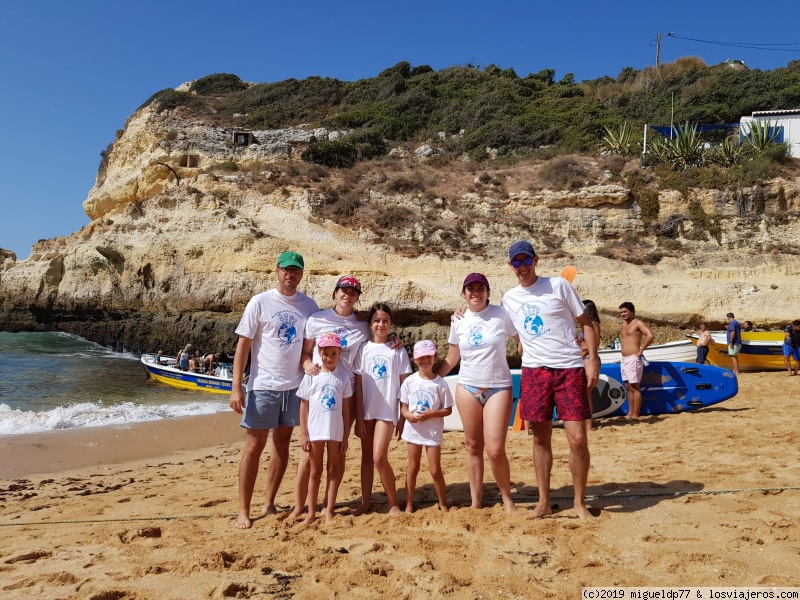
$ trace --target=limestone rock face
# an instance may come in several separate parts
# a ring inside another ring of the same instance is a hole
[[[362,309],[377,301],[388,301],[397,311],[397,325],[407,328],[409,340],[424,333],[445,345],[450,312],[461,303],[461,284],[466,273],[480,271],[490,278],[493,302],[517,283],[506,263],[509,243],[526,236],[538,247],[550,236],[562,238],[561,253],[540,252],[539,275],[557,275],[568,262],[579,267],[574,285],[582,297],[593,299],[604,314],[614,316],[621,301],[633,301],[642,317],[656,323],[682,325],[704,319],[721,324],[727,311],[760,324],[777,324],[799,317],[800,262],[794,254],[762,251],[771,245],[800,248],[798,218],[800,180],[771,181],[765,212],[774,214],[779,186],[786,203],[784,218],[737,218],[742,200],[724,192],[696,191],[696,197],[708,214],[727,215],[715,236],[691,229],[687,200],[673,192],[660,194],[662,220],[675,215],[675,244],[684,251],[652,265],[636,265],[595,255],[596,249],[650,236],[626,187],[616,184],[593,185],[570,191],[484,189],[470,192],[474,174],[465,179],[463,192],[447,199],[424,199],[421,194],[375,194],[370,198],[382,207],[401,207],[414,215],[406,229],[389,227],[398,239],[412,239],[424,246],[443,234],[426,226],[434,209],[443,222],[453,222],[468,212],[475,217],[462,233],[480,253],[402,255],[392,244],[367,229],[343,227],[314,215],[315,190],[299,185],[264,186],[253,181],[267,182],[312,139],[324,139],[342,132],[291,130],[249,133],[246,146],[235,145],[234,130],[190,121],[176,113],[158,114],[146,107],[131,117],[83,206],[93,222],[70,236],[38,242],[28,259],[18,261],[9,251],[0,252],[0,329],[60,329],[130,349],[174,348],[190,341],[201,346],[227,347],[236,339],[232,332],[249,297],[274,285],[276,256],[288,248],[303,253],[307,266],[300,289],[327,308],[337,277],[351,273],[363,281]],[[227,173],[211,167],[230,160],[248,168]],[[499,226],[501,214],[519,217],[515,227]]]

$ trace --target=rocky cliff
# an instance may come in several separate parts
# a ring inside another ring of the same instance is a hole
[[[437,165],[411,147],[360,171],[319,171],[299,162],[299,153],[309,142],[347,134],[322,130],[243,131],[188,119],[178,110],[158,114],[147,106],[133,115],[119,135],[84,205],[92,223],[70,236],[38,242],[27,260],[17,261],[13,253],[0,250],[0,330],[59,329],[132,350],[173,349],[190,340],[200,347],[223,347],[234,343],[233,329],[249,296],[273,285],[275,257],[289,248],[305,255],[307,268],[301,288],[322,306],[328,306],[334,282],[342,273],[356,274],[364,283],[363,307],[381,299],[398,308],[398,320],[412,338],[424,334],[443,339],[450,311],[459,304],[460,284],[467,272],[482,271],[491,279],[493,300],[516,283],[506,264],[506,247],[518,238],[529,238],[541,252],[540,274],[555,275],[569,262],[580,269],[575,284],[582,297],[594,299],[603,313],[613,316],[620,301],[633,301],[641,317],[662,325],[682,326],[704,320],[721,323],[728,311],[766,326],[799,317],[800,261],[795,253],[800,246],[800,177],[788,177],[764,183],[758,190],[759,214],[744,215],[742,193],[722,190],[658,191],[660,210],[655,223],[643,223],[640,204],[623,183],[625,171],[638,168],[634,160],[612,173],[590,156],[581,158],[586,171],[597,172],[586,185],[554,190],[535,182],[540,163],[472,165],[455,160]],[[701,228],[688,206],[690,199],[715,218],[714,228]],[[359,209],[347,211],[348,192]]]

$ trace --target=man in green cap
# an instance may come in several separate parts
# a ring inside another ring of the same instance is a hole
[[[250,505],[258,472],[260,458],[268,439],[270,430],[274,430],[263,514],[273,514],[277,512],[274,501],[288,463],[289,449],[293,428],[300,424],[299,410],[301,402],[296,393],[304,374],[300,367],[305,325],[309,316],[319,310],[316,302],[297,290],[304,271],[303,257],[297,252],[287,251],[278,256],[276,274],[278,282],[275,288],[253,296],[249,301],[236,331],[239,339],[234,359],[232,390],[229,403],[232,409],[243,416],[241,425],[246,431],[245,445],[239,467],[239,514],[236,524],[237,529],[251,528]],[[246,397],[242,387],[242,379],[248,356],[252,362]]]

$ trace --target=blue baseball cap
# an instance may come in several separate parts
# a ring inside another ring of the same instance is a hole
[[[530,257],[535,257],[536,253],[534,249],[530,243],[526,241],[518,241],[511,245],[509,252],[509,259],[513,260],[516,255],[523,254]]]

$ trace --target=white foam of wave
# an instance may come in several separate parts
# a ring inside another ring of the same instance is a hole
[[[40,412],[23,411],[0,403],[0,434],[24,434],[67,429],[113,425],[123,425],[138,422],[217,413],[230,410],[226,403],[216,402],[198,402],[176,405],[142,405],[127,402],[108,406],[92,403],[79,403]]]

